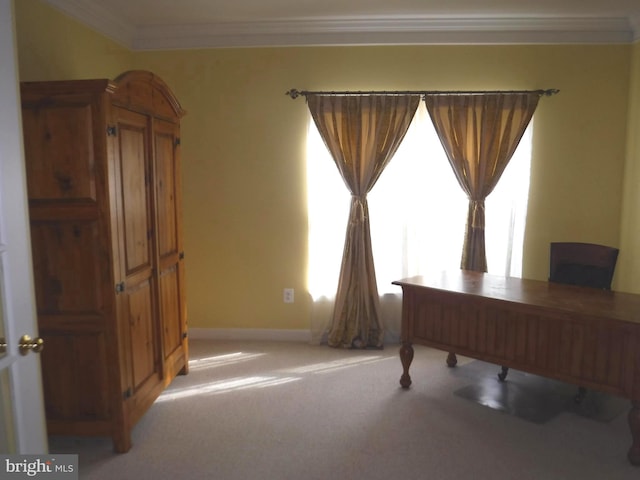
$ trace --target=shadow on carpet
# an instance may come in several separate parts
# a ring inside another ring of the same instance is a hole
[[[580,403],[576,403],[575,398],[578,391],[577,386],[515,370],[510,370],[505,382],[499,381],[497,375],[500,370],[500,366],[480,361],[473,361],[451,369],[451,374],[462,379],[468,379],[471,383],[455,391],[455,395],[493,409],[539,424],[546,423],[561,413],[568,412],[601,422],[609,422],[630,408],[628,400],[604,393],[588,390],[585,398]]]

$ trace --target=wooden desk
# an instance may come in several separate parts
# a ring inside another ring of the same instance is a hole
[[[622,293],[533,280],[496,276],[468,271],[451,271],[428,277],[414,277],[394,282],[403,288],[402,323],[400,357],[403,368],[400,384],[405,389],[412,384],[409,370],[414,354],[412,342],[450,352],[447,364],[454,367],[458,354],[631,399],[631,408],[628,417],[632,440],[627,459],[634,465],[640,465],[640,295]]]

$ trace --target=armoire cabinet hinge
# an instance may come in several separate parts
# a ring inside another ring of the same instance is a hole
[[[117,128],[114,126],[108,126],[107,129],[107,135],[110,136],[116,136],[117,134]]]
[[[133,389],[129,388],[128,389],[124,391],[123,396],[124,399],[127,399],[132,397],[132,390]]]
[[[185,255],[184,251],[183,251],[179,253],[179,260],[183,260],[185,256]]]
[[[175,145],[176,147],[181,145],[181,140],[180,138],[176,138],[175,141]]]
[[[182,337],[184,339],[186,339],[188,337],[188,333],[187,332],[183,332]]]
[[[124,292],[125,288],[125,283],[123,282],[121,282],[115,285],[115,289],[116,293],[120,293]]]

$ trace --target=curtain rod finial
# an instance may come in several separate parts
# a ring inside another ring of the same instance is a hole
[[[549,89],[545,91],[544,90],[544,95],[547,96],[551,96],[556,94],[559,93],[559,89]]]
[[[301,92],[296,89],[292,89],[288,91],[285,94],[290,96],[292,99],[296,99],[300,94],[300,93]]]

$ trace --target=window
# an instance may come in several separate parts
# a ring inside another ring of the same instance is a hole
[[[368,196],[373,253],[379,294],[399,293],[399,288],[391,285],[392,281],[430,271],[460,268],[468,201],[456,179],[422,101],[399,149]],[[350,195],[312,120],[310,118],[307,147],[307,178],[309,222],[309,250],[308,287],[314,300],[324,297],[333,298],[336,291],[345,237]],[[522,250],[529,183],[532,121],[496,188],[486,200],[486,221],[485,238],[489,273],[521,276]]]

